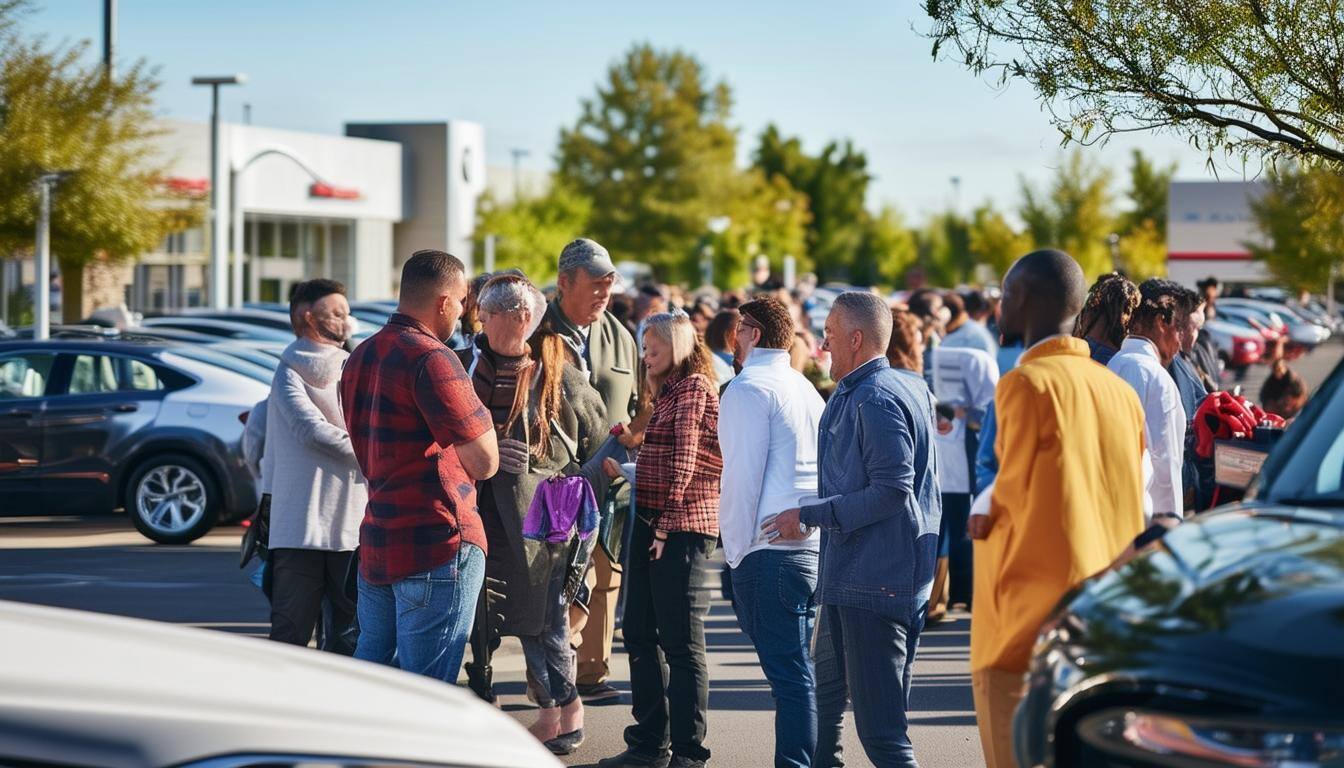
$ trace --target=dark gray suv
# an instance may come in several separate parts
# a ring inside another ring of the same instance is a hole
[[[246,413],[269,393],[270,370],[200,347],[101,340],[0,341],[0,509],[5,515],[107,513],[123,507],[139,531],[156,542],[180,544],[196,540],[219,522],[237,520],[255,509],[258,497],[254,480],[242,457],[240,443]]]

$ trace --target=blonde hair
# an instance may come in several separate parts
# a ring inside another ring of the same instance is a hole
[[[653,335],[670,347],[672,354],[672,364],[667,373],[658,377],[647,371],[644,392],[650,397],[657,397],[666,381],[673,378],[682,378],[699,373],[711,382],[715,381],[710,351],[700,339],[690,318],[686,313],[678,311],[654,314],[645,319],[644,336]]]

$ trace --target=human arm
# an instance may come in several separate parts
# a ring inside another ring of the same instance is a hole
[[[445,349],[426,356],[414,380],[414,400],[436,443],[445,449],[454,448],[467,475],[477,481],[491,478],[498,469],[499,458],[495,432],[491,418],[476,394],[469,378],[455,355]]]
[[[725,469],[731,469],[723,474],[720,502],[720,533],[744,542],[755,540],[758,509],[764,485],[770,435],[771,410],[768,392],[748,382],[738,382],[726,390],[721,405],[717,432]]]
[[[262,400],[255,404],[248,416],[242,439],[242,448],[245,462],[251,469],[256,477],[261,478],[261,464],[264,452],[266,426],[267,400]]]
[[[268,421],[277,418],[300,443],[337,458],[355,461],[354,450],[347,430],[328,421],[321,411],[312,401],[300,374],[287,365],[282,364],[276,372],[266,410]]]
[[[699,377],[691,377],[678,391],[672,408],[673,430],[673,448],[669,480],[668,509],[681,509],[685,503],[685,494],[693,479],[697,465],[701,459],[699,454],[705,414],[714,395],[708,388],[708,384]]]
[[[909,416],[895,400],[887,398],[860,403],[857,416],[858,432],[857,438],[866,481],[864,486],[821,503],[802,507],[798,518],[801,524],[846,534],[904,513],[914,489],[914,437]]]
[[[1184,500],[1182,486],[1182,471],[1184,459],[1184,437],[1185,425],[1182,405],[1174,382],[1155,380],[1144,400],[1144,412],[1152,463],[1152,513],[1154,517],[1171,516],[1181,518],[1184,508]]]
[[[985,489],[994,483],[998,468],[998,463],[994,453],[997,430],[997,422],[995,406],[992,398],[986,409],[984,420],[981,425],[980,440],[977,451],[974,469],[977,489]]]

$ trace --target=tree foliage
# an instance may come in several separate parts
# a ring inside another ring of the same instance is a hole
[[[1012,225],[1005,216],[990,204],[986,203],[974,211],[968,223],[970,255],[975,263],[985,265],[996,275],[1001,278],[1016,260],[1032,249],[1031,239]]]
[[[829,142],[817,156],[808,155],[797,137],[785,137],[775,125],[769,125],[762,134],[753,156],[753,164],[768,176],[782,176],[792,187],[807,195],[811,213],[811,222],[807,234],[808,251],[821,278],[856,278],[871,273],[869,265],[862,262],[870,216],[864,207],[870,177],[866,157],[849,142]]]
[[[1043,187],[1032,186],[1024,178],[1021,182],[1022,201],[1018,213],[1035,248],[1058,248],[1072,255],[1083,268],[1089,280],[1113,268],[1113,260],[1108,239],[1114,228],[1113,195],[1110,188],[1113,173],[1089,159],[1081,151],[1075,150],[1062,158],[1053,178]]]
[[[1120,215],[1116,227],[1120,239],[1118,244],[1120,265],[1131,278],[1139,280],[1166,275],[1167,248],[1166,244],[1169,188],[1176,169],[1175,163],[1160,167],[1138,150],[1134,150],[1131,157],[1127,195],[1131,208]]]
[[[1295,290],[1326,292],[1331,277],[1344,267],[1344,176],[1324,169],[1303,170],[1299,168],[1287,167],[1270,172],[1264,194],[1249,200],[1253,218],[1264,238],[1264,242],[1248,242],[1244,244],[1255,258],[1260,259],[1278,280]]]
[[[1308,163],[1344,164],[1344,16],[1338,0],[991,0],[924,0],[935,57],[954,58],[973,72],[1025,81],[1033,88],[1066,142],[1090,143],[1120,132],[1156,130],[1182,135],[1211,155],[1218,150],[1247,157],[1297,157]]]
[[[725,210],[729,222],[725,231],[712,237],[709,243],[713,253],[715,285],[723,290],[745,287],[750,281],[749,266],[757,256],[766,256],[775,275],[782,273],[784,256],[793,256],[798,272],[809,271],[813,267],[808,256],[807,236],[811,215],[807,196],[793,188],[784,177],[777,175],[767,177],[760,169],[752,168],[736,174],[732,181],[731,195]]]
[[[711,84],[700,62],[682,51],[659,51],[644,43],[633,47],[609,69],[594,98],[584,100],[581,114],[574,126],[561,131],[557,156],[559,177],[593,202],[590,230],[593,237],[607,246],[615,258],[648,262],[664,280],[687,280],[695,278],[695,250],[705,235],[709,218],[724,215],[734,174],[735,136],[729,125],[731,98],[728,86],[722,82]]]
[[[543,196],[520,199],[509,205],[500,205],[488,196],[479,201],[473,247],[477,264],[484,264],[484,243],[487,235],[495,235],[495,269],[520,268],[539,285],[555,279],[558,255],[567,243],[588,232],[594,205],[589,198],[567,187],[556,179]]]
[[[85,64],[87,43],[55,48],[19,36],[13,14],[22,10],[23,3],[0,4],[0,100],[0,253],[26,252],[33,247],[38,204],[35,181],[44,171],[69,170],[75,174],[58,186],[53,198],[50,231],[52,251],[60,266],[65,286],[65,319],[76,320],[82,312],[82,269],[95,260],[114,262],[132,259],[154,249],[168,233],[191,221],[191,210],[164,205],[164,192],[160,184],[166,168],[155,158],[152,143],[160,135],[154,124],[153,95],[159,84],[144,61],[125,68],[110,82],[100,66]]]
[[[919,248],[915,235],[900,212],[894,207],[886,206],[876,215],[869,218],[864,226],[862,243],[859,255],[854,264],[851,277],[857,285],[876,285],[881,284],[898,285],[907,271],[919,261]]]

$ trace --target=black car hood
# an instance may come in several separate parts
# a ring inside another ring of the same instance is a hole
[[[1061,618],[1068,627],[1067,655],[1087,677],[1107,675],[1220,692],[1265,714],[1311,711],[1344,715],[1344,511],[1304,509],[1250,503],[1210,512],[1171,531],[1157,547],[1121,568],[1090,580],[1073,598]]]

